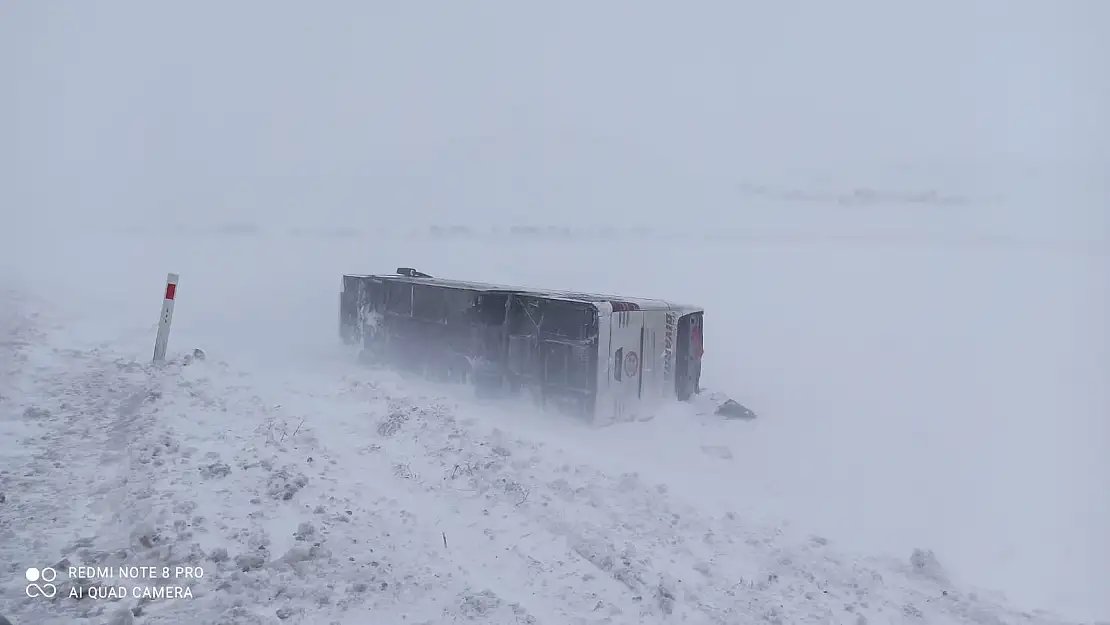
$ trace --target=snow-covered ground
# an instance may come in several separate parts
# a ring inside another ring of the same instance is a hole
[[[1108,302],[1090,279],[1102,250],[1068,254],[1038,245],[891,248],[830,243],[698,243],[484,240],[425,238],[58,233],[8,242],[6,260],[40,258],[4,275],[0,384],[0,561],[5,569],[0,612],[16,625],[31,623],[289,623],[742,623],[1055,623],[1106,615],[1105,502],[1106,398],[1096,379],[1107,362],[1089,330]],[[762,415],[756,422],[725,422],[674,409],[649,422],[591,429],[510,407],[476,404],[465,393],[358,367],[335,337],[338,275],[398,266],[463,277],[673,297],[707,304],[707,385],[733,393]],[[62,562],[76,565],[202,567],[201,580],[100,580],[104,586],[189,586],[192,599],[28,599],[23,570]],[[182,274],[167,367],[149,365],[164,273]],[[206,349],[206,360],[186,362],[193,347]],[[519,262],[518,253],[559,262]]]

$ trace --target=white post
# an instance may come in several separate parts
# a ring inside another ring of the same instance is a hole
[[[170,330],[179,275],[174,273],[169,273],[167,277],[163,303],[157,333],[154,352],[154,362],[163,362],[165,358]]]

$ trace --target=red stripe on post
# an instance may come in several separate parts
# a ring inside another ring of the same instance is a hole
[[[165,295],[165,300],[173,300],[175,296],[176,286],[175,284],[167,284]]]

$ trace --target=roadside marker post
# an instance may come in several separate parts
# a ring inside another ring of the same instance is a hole
[[[176,290],[179,279],[179,275],[175,273],[169,273],[167,277],[164,296],[155,344],[153,361],[157,363],[165,360],[176,295]]]

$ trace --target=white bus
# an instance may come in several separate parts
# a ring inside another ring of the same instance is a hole
[[[363,358],[392,368],[414,371],[434,380],[471,383],[482,396],[526,394],[539,404],[600,424],[648,417],[662,401],[687,401],[698,392],[701,373],[703,308],[659,300],[523,288],[435,278],[410,268],[400,268],[393,274],[343,276],[340,304],[340,336],[347,344],[361,344]]]

